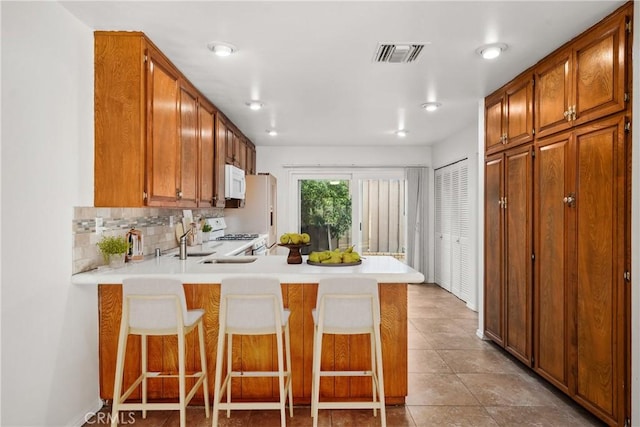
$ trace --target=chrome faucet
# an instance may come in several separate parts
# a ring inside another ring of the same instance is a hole
[[[179,242],[179,259],[182,260],[186,260],[187,258],[187,238],[189,234],[193,232],[193,228],[190,228],[180,237]]]

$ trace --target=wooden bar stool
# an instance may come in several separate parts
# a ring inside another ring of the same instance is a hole
[[[372,409],[376,417],[376,409],[380,409],[382,427],[386,426],[386,417],[380,327],[380,308],[377,279],[351,276],[321,279],[318,286],[316,308],[312,312],[314,323],[314,337],[312,371],[312,386],[311,409],[314,427],[318,425],[318,409]],[[324,334],[350,335],[357,334],[369,334],[371,349],[371,370],[343,371],[322,371],[321,366],[322,343]],[[339,376],[350,377],[367,376],[372,378],[372,401],[345,402],[341,401],[319,402],[320,378],[325,376]]]
[[[144,277],[123,279],[122,288],[122,316],[119,336],[112,410],[112,427],[117,426],[119,410],[142,410],[142,415],[145,419],[147,410],[180,410],[180,427],[186,427],[186,407],[199,387],[202,386],[204,396],[206,417],[209,418],[209,405],[206,360],[203,325],[204,310],[187,310],[185,295],[182,283],[178,280],[167,278],[155,278]],[[169,374],[147,371],[147,337],[151,335],[177,335],[178,345],[178,374]],[[179,403],[147,403],[147,382],[148,378],[178,378],[179,386]],[[122,388],[127,339],[129,334],[141,336],[141,374],[123,394]],[[197,326],[198,329],[201,371],[187,375],[185,368],[185,336]],[[142,403],[125,403],[126,399],[140,384],[142,388]],[[186,378],[198,378],[187,394],[186,387]]]
[[[217,355],[214,391],[213,420],[212,425],[217,426],[219,410],[226,409],[229,418],[231,409],[245,410],[260,409],[280,409],[281,425],[286,425],[285,403],[288,395],[290,417],[293,417],[293,404],[291,374],[291,360],[289,326],[290,310],[284,309],[280,281],[276,278],[260,276],[247,276],[223,279],[221,285]],[[278,371],[238,371],[232,369],[232,349],[233,335],[276,335]],[[231,402],[231,379],[241,377],[278,377],[279,402]],[[226,354],[226,375],[222,381],[223,359],[225,352],[225,336],[227,337]],[[221,402],[224,393],[226,396],[226,402]],[[284,363],[286,357],[286,372]]]

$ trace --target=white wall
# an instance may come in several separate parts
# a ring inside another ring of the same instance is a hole
[[[82,424],[86,411],[98,408],[97,293],[95,287],[71,286],[72,246],[71,222],[74,206],[92,205],[93,191],[93,33],[55,2],[0,2],[2,13],[1,31],[2,55],[2,154],[1,162],[2,238],[2,300],[1,304],[2,378],[2,410],[0,425],[58,426]]]

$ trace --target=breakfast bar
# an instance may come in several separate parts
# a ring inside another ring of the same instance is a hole
[[[316,303],[317,283],[322,277],[352,275],[375,277],[379,284],[382,347],[386,404],[403,404],[407,395],[407,283],[421,283],[424,279],[422,274],[392,257],[386,256],[366,257],[360,265],[332,267],[308,265],[305,255],[303,264],[287,264],[287,256],[230,257],[192,257],[182,261],[172,254],[127,264],[122,268],[88,272],[73,276],[73,282],[80,285],[98,285],[100,392],[101,399],[112,399],[117,343],[121,314],[121,283],[124,278],[134,276],[172,276],[184,282],[188,309],[201,308],[205,310],[204,324],[210,394],[213,390],[218,331],[219,285],[224,278],[241,275],[275,276],[281,281],[284,306],[291,310],[290,327],[294,403],[301,404],[310,403],[313,342],[313,321],[311,313]],[[367,369],[370,363],[370,348],[367,336],[362,335],[324,337],[322,363],[334,369]],[[275,338],[271,336],[235,336],[233,362],[254,369],[277,370]],[[369,378],[338,377],[321,379],[321,396],[339,400],[361,400],[371,395],[371,383]],[[277,380],[269,378],[241,378],[232,383],[232,394],[237,400],[269,399],[278,400]],[[177,371],[176,337],[149,337],[149,368],[155,371]],[[124,381],[125,387],[137,377],[140,366],[140,337],[129,337]],[[178,394],[177,379],[158,379],[149,383],[149,397],[158,400],[175,398]],[[199,351],[196,336],[189,336],[187,342],[187,371],[197,369]],[[201,391],[193,399],[202,401]]]

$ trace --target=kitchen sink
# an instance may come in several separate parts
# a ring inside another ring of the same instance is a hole
[[[227,257],[224,257],[209,259],[202,261],[203,264],[212,264],[217,263],[226,264],[249,263],[256,261],[257,257],[247,256],[231,256]]]
[[[187,253],[187,257],[202,257],[211,255],[217,253],[214,251],[209,251],[205,252],[189,252]],[[175,254],[174,257],[179,257],[179,254]]]

